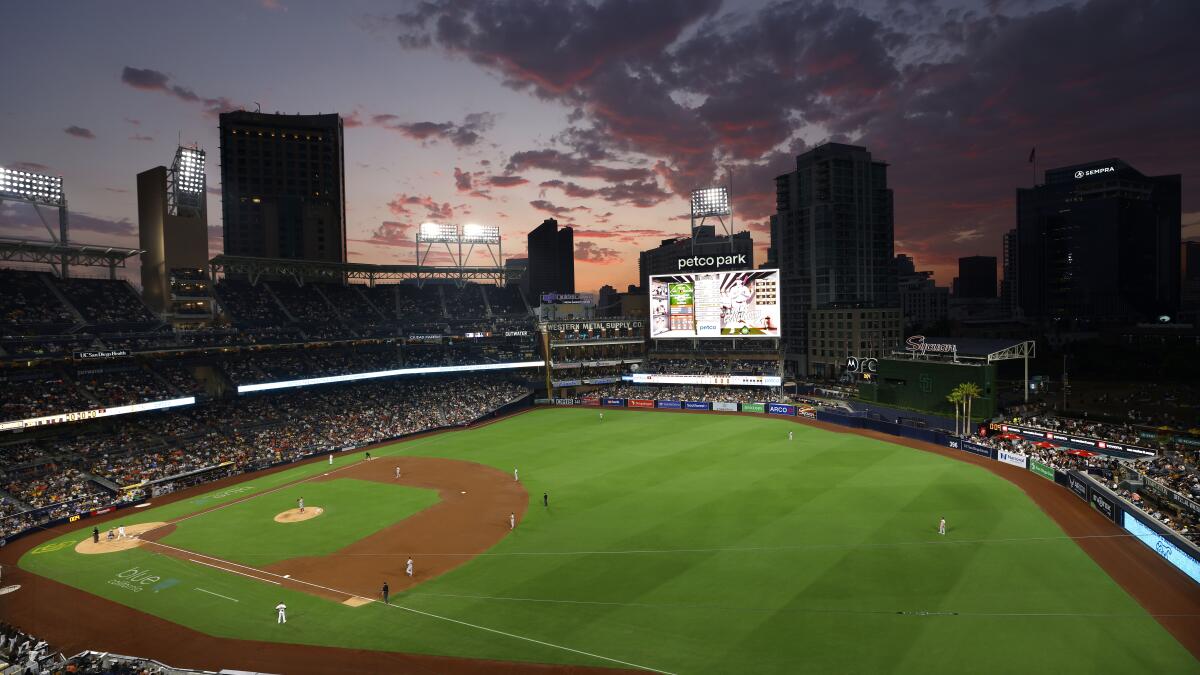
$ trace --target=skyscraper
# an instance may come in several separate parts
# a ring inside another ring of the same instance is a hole
[[[958,285],[955,290],[955,295],[960,298],[995,298],[997,294],[996,272],[997,260],[995,256],[972,256],[959,258],[958,262],[959,266]]]
[[[771,251],[768,258],[781,268],[783,338],[786,345],[785,357],[789,368],[800,374],[806,373],[806,346],[809,340],[808,313],[815,309],[837,305],[886,308],[899,307],[893,263],[894,233],[892,192],[887,186],[887,164],[874,160],[865,147],[828,142],[796,157],[796,171],[776,177],[777,213],[771,217]]]
[[[527,273],[529,294],[531,302],[537,302],[544,293],[575,293],[574,273],[573,229],[567,226],[560,230],[555,219],[550,218],[544,221],[527,235],[528,266]]]
[[[1017,190],[1017,215],[1020,307],[1029,318],[1107,323],[1155,320],[1160,316],[1173,316],[1179,305],[1180,273],[1181,175],[1146,176],[1120,159],[1111,159],[1047,170],[1044,184]]]
[[[937,323],[946,320],[948,315],[949,288],[936,286],[932,271],[916,271],[914,258],[904,254],[896,254],[895,261],[900,305],[905,328],[912,330],[924,330]]]
[[[203,322],[212,318],[208,273],[208,235],[205,152],[197,147],[177,147],[171,167],[159,166],[137,174],[137,191],[139,244],[141,250],[141,277],[144,300],[150,308],[177,325]]]
[[[1001,306],[1008,317],[1015,318],[1019,313],[1019,307],[1017,294],[1018,282],[1018,246],[1017,229],[1011,229],[1003,235],[1002,279],[1000,285]]]
[[[225,253],[231,255],[344,262],[346,258],[346,244],[343,165],[343,127],[340,115],[286,115],[236,111],[220,114],[222,202]]]

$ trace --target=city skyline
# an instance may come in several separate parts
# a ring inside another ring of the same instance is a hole
[[[585,291],[637,283],[637,253],[688,231],[686,191],[725,180],[724,168],[732,168],[735,220],[754,235],[757,261],[765,261],[775,176],[794,169],[795,156],[823,141],[858,143],[887,164],[895,195],[896,253],[906,253],[948,286],[961,256],[1001,254],[1001,236],[1015,224],[1015,193],[1048,168],[1118,156],[1152,174],[1183,173],[1183,239],[1200,239],[1200,192],[1188,180],[1200,164],[1194,121],[1200,97],[1189,85],[1200,70],[1200,56],[1186,29],[1200,18],[1200,6],[1184,2],[1123,3],[1107,0],[1065,3],[865,2],[856,6],[761,2],[549,3],[534,11],[517,11],[511,2],[446,2],[339,5],[269,0],[217,6],[155,7],[126,3],[102,6],[12,7],[13,25],[54,25],[54,31],[16,31],[7,44],[17,66],[0,76],[10,94],[0,105],[0,165],[62,175],[69,199],[74,240],[137,247],[136,173],[170,161],[177,140],[198,143],[208,152],[210,251],[221,251],[217,113],[239,108],[309,114],[337,112],[345,118],[348,257],[359,262],[413,262],[414,227],[425,220],[499,225],[508,256],[523,256],[526,234],[549,216],[574,229],[577,287]],[[40,222],[28,206],[0,206],[0,236],[46,238]],[[119,22],[132,37],[116,44],[95,28]]]

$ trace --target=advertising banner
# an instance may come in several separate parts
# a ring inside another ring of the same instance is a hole
[[[576,398],[553,398],[553,404],[556,405],[572,406],[580,404],[580,400]]]
[[[556,387],[563,387],[578,386],[584,383],[580,380],[555,380],[551,383]]]
[[[1003,432],[1017,434],[1028,440],[1045,440],[1058,445],[1079,449],[1092,450],[1099,450],[1103,452],[1118,453],[1145,456],[1152,456],[1156,454],[1152,449],[1099,439],[1085,437],[1052,431],[1048,431],[1013,425],[1001,424],[1000,428]]]
[[[765,413],[765,403],[743,403],[739,405],[742,412]]]
[[[196,402],[195,396],[182,398],[165,400],[64,413],[28,419],[0,422],[0,431],[18,430],[33,427],[44,426],[90,419],[190,405]]]
[[[1095,488],[1089,489],[1089,501],[1092,505],[1096,509],[1109,520],[1116,522],[1119,513],[1111,499]]]
[[[1084,501],[1088,501],[1088,491],[1086,482],[1074,474],[1068,474],[1068,488]]]
[[[685,401],[683,405],[684,409],[693,410],[710,410],[711,408],[709,402]]]
[[[602,397],[601,400],[601,405],[605,406],[614,407],[625,407],[625,399],[618,398],[614,398]]]
[[[657,407],[665,409],[682,409],[682,402],[674,400],[657,400]]]
[[[1027,467],[1027,456],[1023,454],[1001,449],[997,451],[997,460],[1023,469]]]
[[[782,378],[777,376],[704,375],[679,375],[648,373],[636,373],[629,378],[632,382],[640,384],[679,384],[725,386],[760,386],[777,387],[782,385]]]
[[[602,378],[586,378],[582,381],[587,384],[607,384],[619,382],[619,378],[615,377],[604,377]]]
[[[591,406],[596,406],[600,405],[600,398],[596,397],[582,397],[580,400],[582,405]]]
[[[961,441],[959,444],[959,449],[984,457],[992,458],[992,450],[990,447],[967,441]],[[952,438],[951,443],[955,442]]]
[[[655,401],[652,399],[628,399],[627,406],[633,408],[655,408]]]
[[[1038,475],[1053,481],[1054,479],[1054,469],[1051,467],[1035,459],[1029,459],[1029,470]]]
[[[738,411],[738,404],[735,402],[718,401],[712,403],[712,409],[718,411]]]
[[[799,407],[796,414],[799,416],[811,419],[816,419],[816,410],[811,407]]]
[[[1123,511],[1122,526],[1143,543],[1164,558],[1172,565],[1198,583],[1200,583],[1200,561],[1188,554],[1164,537],[1156,533],[1148,526],[1130,513]]]
[[[778,403],[768,403],[766,406],[766,412],[769,414],[795,416],[795,406]]]
[[[779,297],[779,269],[695,273],[651,276],[649,280],[651,331],[651,338],[713,338],[726,337],[777,338],[781,336],[781,323]]]

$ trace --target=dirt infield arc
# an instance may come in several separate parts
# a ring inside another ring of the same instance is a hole
[[[141,536],[156,553],[213,567],[316,596],[353,605],[356,598],[377,596],[377,579],[387,579],[397,593],[434,578],[469,561],[474,556],[485,551],[509,533],[509,514],[522,519],[528,504],[528,494],[508,473],[479,464],[457,460],[399,456],[392,461],[362,461],[320,476],[299,481],[309,483],[348,478],[437,490],[440,500],[432,506],[349,545],[330,555],[293,558],[259,568],[231,562],[170,546],[161,541],[174,531],[173,523],[150,531]],[[409,555],[414,559],[414,577],[407,577],[405,567]],[[394,478],[395,466],[401,467],[402,479]],[[243,499],[271,499],[267,496],[251,495]],[[224,508],[227,504],[208,509]]]
[[[79,525],[73,524],[24,538],[0,552],[0,561],[6,565],[5,582],[22,584],[21,591],[0,597],[0,615],[5,620],[48,639],[67,652],[101,649],[156,658],[167,663],[213,669],[224,667],[288,673],[361,672],[436,673],[553,673],[620,672],[610,669],[503,662],[215,638],[18,569],[14,563],[26,551]],[[799,419],[793,421],[837,433],[856,434],[937,454],[982,467],[1017,485],[1150,613],[1191,653],[1200,659],[1200,588],[1157,556],[1060,486],[1022,469],[942,447],[878,433]],[[248,480],[243,474],[156,500],[156,505],[183,499]],[[363,469],[384,473],[372,480],[390,480],[391,463],[379,462],[381,468]],[[128,511],[92,520],[96,524],[128,516]],[[742,414],[646,410],[647,414],[658,412],[682,414]]]

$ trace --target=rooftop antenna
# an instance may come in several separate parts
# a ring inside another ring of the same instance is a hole
[[[255,113],[256,112],[262,113],[261,112],[261,105],[259,102],[255,101],[256,109]]]

